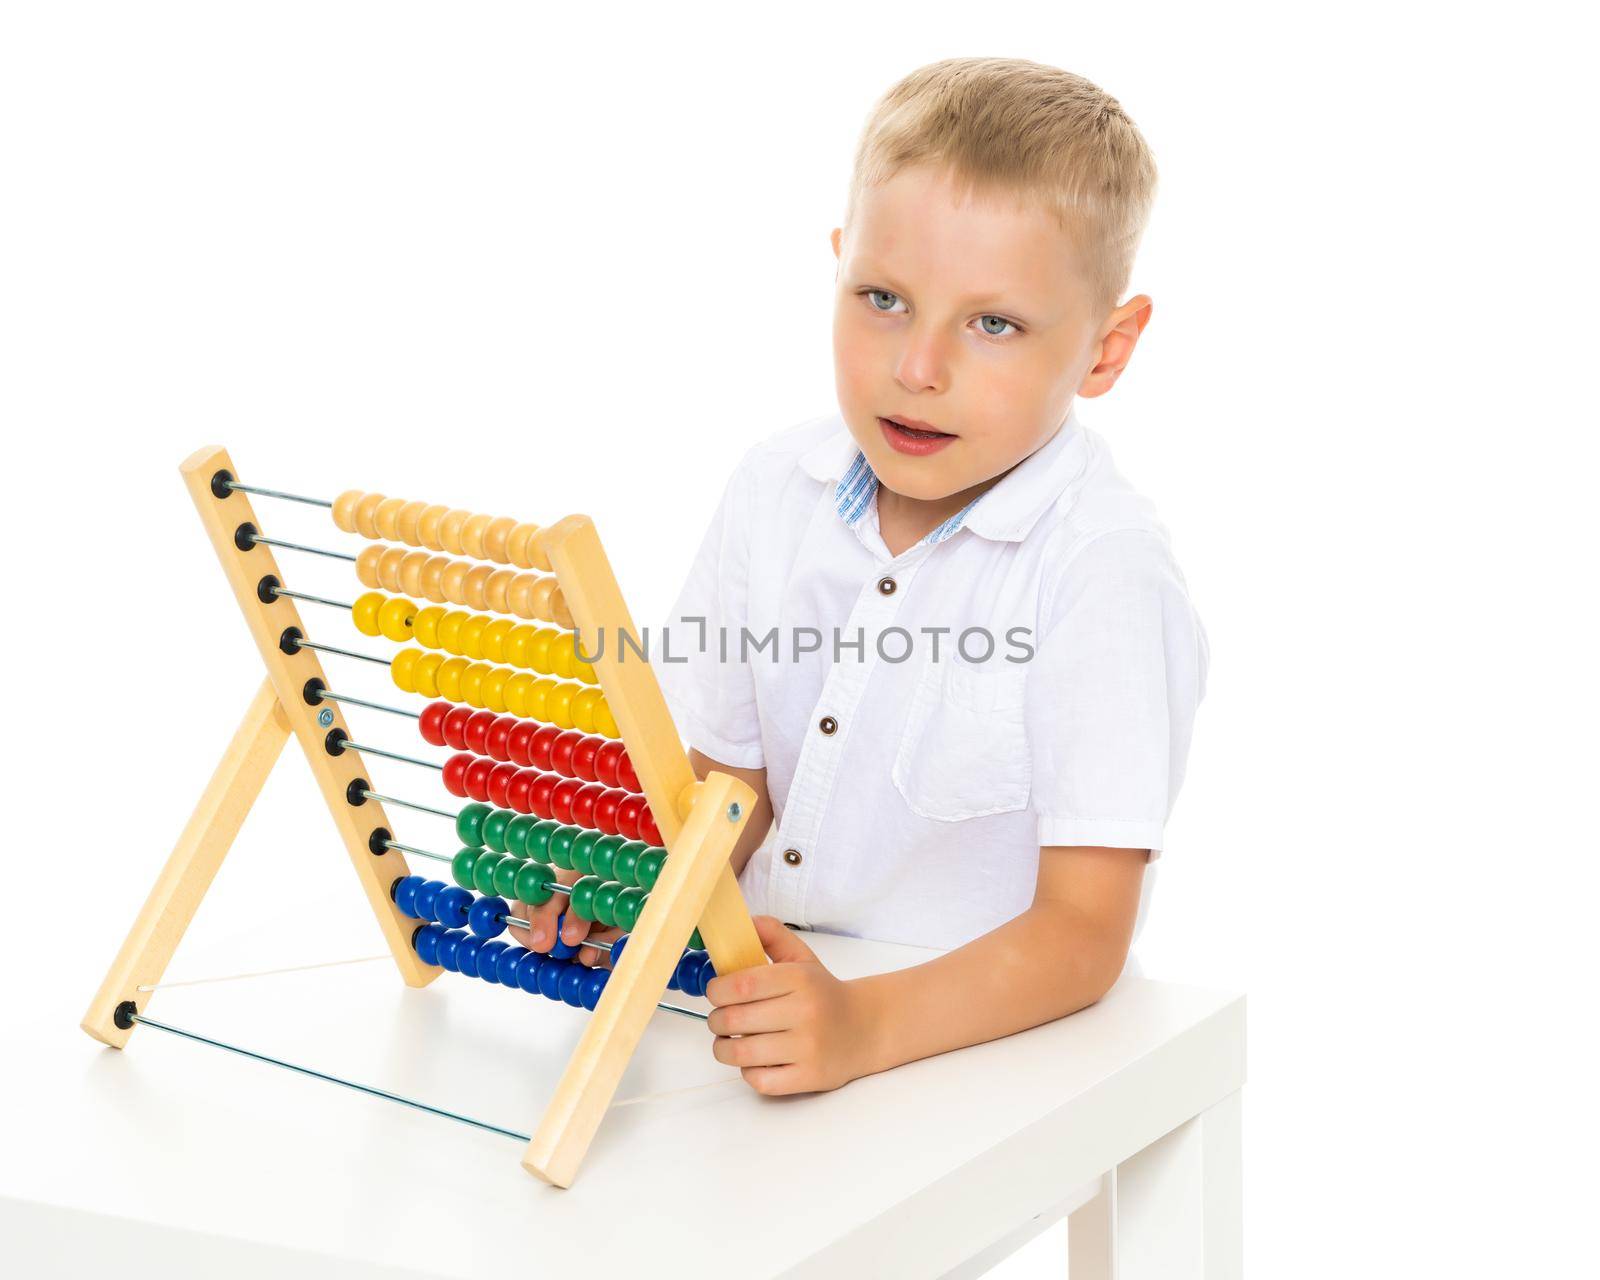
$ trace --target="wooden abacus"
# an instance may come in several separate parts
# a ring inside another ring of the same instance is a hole
[[[767,963],[728,861],[755,801],[749,786],[720,772],[697,781],[652,670],[617,639],[634,636],[633,623],[593,524],[587,516],[571,515],[546,528],[352,490],[329,502],[240,484],[225,450],[206,447],[183,463],[181,473],[260,652],[267,674],[81,1024],[95,1039],[121,1049],[139,1024],[203,1041],[207,1038],[150,1019],[144,1008],[291,732],[301,744],[404,983],[421,988],[446,968],[593,1010],[537,1130],[529,1137],[522,1166],[555,1186],[569,1186],[654,1010],[705,1016],[661,1001],[669,986],[701,995],[710,976]],[[583,944],[610,953],[610,968],[578,966],[565,943],[543,953],[501,943],[513,899],[536,906],[560,892],[579,916],[628,930],[622,940]],[[260,533],[250,494],[328,507],[338,528],[370,540],[358,556],[277,541]],[[273,557],[273,546],[353,561],[363,586],[427,599],[428,606],[374,589],[349,605],[286,588]],[[377,794],[364,777],[362,751],[441,769],[448,789],[476,801],[455,814]],[[458,749],[443,766],[355,743],[341,716],[343,702],[417,718],[425,740]],[[318,652],[386,662],[399,688],[437,700],[418,713],[340,695],[325,680]],[[362,632],[406,644],[391,660],[312,641],[301,624],[296,599],[348,609]],[[395,840],[383,802],[455,817],[464,848],[452,857]],[[405,854],[450,862],[454,886],[410,874]],[[510,1131],[424,1105],[425,1109],[502,1133]],[[581,873],[570,885],[557,872]]]

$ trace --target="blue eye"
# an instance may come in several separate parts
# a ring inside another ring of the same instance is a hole
[[[886,313],[892,312],[892,307],[882,307],[878,305],[877,299],[882,298],[898,301],[898,295],[888,291],[882,290],[868,289],[865,293],[874,309]]]
[[[1016,326],[1011,322],[995,315],[988,315],[980,318],[980,323],[983,327],[983,331],[990,336],[996,337],[1003,336],[1003,329],[989,329],[989,321],[997,322],[1001,326],[1009,326],[1015,330]]]

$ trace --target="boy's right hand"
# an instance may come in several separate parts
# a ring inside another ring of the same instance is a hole
[[[562,941],[575,946],[589,934],[592,923],[567,910],[570,895],[556,891],[544,904],[534,907],[519,901],[510,904],[510,914],[529,922],[530,927],[511,930],[523,946],[530,950],[547,953],[556,943],[556,922],[564,913],[566,918],[562,927]],[[580,878],[580,872],[552,868],[559,883],[570,886]]]

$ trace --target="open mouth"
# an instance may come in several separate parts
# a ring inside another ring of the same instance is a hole
[[[950,433],[930,429],[914,428],[896,419],[880,417],[879,421],[889,428],[912,439],[927,440],[932,440],[954,438]]]
[[[894,419],[879,417],[878,422],[887,443],[899,453],[914,456],[926,456],[942,449],[958,438],[956,435],[921,426],[913,427]]]

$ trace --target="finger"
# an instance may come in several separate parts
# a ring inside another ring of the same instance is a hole
[[[748,1036],[732,1037],[718,1036],[713,1042],[713,1054],[718,1061],[730,1066],[751,1067],[789,1065],[798,1061],[799,1039],[793,1032],[782,1031]]]
[[[789,993],[795,989],[801,979],[796,966],[775,963],[716,977],[706,987],[706,997],[712,1004],[720,1006],[766,1000]]]
[[[778,1066],[748,1067],[741,1070],[742,1077],[756,1092],[767,1096],[779,1096],[813,1091],[813,1087],[807,1082],[802,1068],[792,1065]]]
[[[613,942],[622,935],[622,930],[610,927],[597,926],[590,930],[586,940],[591,941]],[[602,964],[605,953],[594,947],[585,946],[580,949],[576,958],[579,963],[592,967]]]
[[[777,963],[812,961],[816,959],[815,952],[792,931],[773,916],[757,916],[753,918],[758,936],[770,959]]]
[[[522,932],[526,935],[523,943],[528,949],[547,952],[555,941],[555,922],[565,903],[563,895],[554,895],[547,902],[528,909],[530,928]]]
[[[583,918],[570,910],[565,913],[565,918],[561,932],[561,940],[569,945],[575,945],[584,939],[593,927],[593,922]]]
[[[790,1030],[798,1024],[798,1011],[793,1000],[787,996],[714,1008],[707,1021],[708,1028],[715,1036],[745,1036]]]

